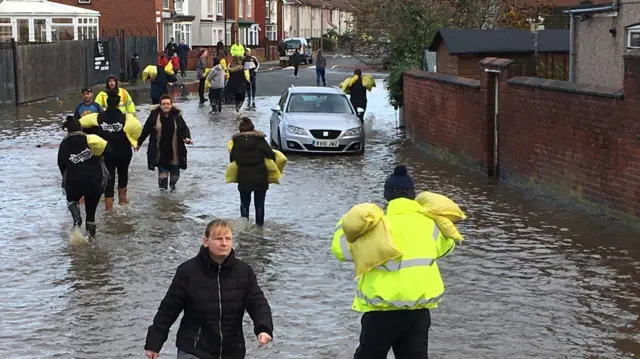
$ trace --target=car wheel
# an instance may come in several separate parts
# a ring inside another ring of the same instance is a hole
[[[284,154],[286,151],[284,145],[283,147],[281,132],[279,128],[278,130],[278,145],[277,143],[278,150]]]

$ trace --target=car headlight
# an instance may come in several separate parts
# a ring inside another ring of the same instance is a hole
[[[306,133],[305,129],[299,127],[293,126],[287,126],[287,132],[288,132],[292,134],[302,135],[306,135]]]
[[[348,130],[345,132],[345,136],[356,136],[361,134],[362,132],[362,127],[356,127],[358,128],[353,128]]]

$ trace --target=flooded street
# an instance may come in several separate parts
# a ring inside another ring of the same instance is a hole
[[[334,259],[329,249],[335,223],[352,205],[367,201],[383,204],[383,182],[396,164],[406,163],[418,189],[438,192],[456,199],[469,218],[458,226],[467,240],[439,264],[447,289],[441,306],[432,312],[430,358],[632,358],[640,354],[640,233],[609,220],[489,182],[484,177],[432,159],[399,138],[394,110],[388,106],[381,80],[370,96],[368,113],[375,113],[373,132],[368,135],[365,156],[290,156],[281,185],[272,185],[267,193],[265,226],[262,230],[240,220],[237,185],[223,183],[228,159],[227,142],[237,130],[238,121],[229,107],[221,117],[209,113],[210,106],[198,104],[196,93],[178,97],[176,105],[181,108],[195,144],[189,147],[189,170],[183,171],[176,194],[159,193],[156,174],[146,169],[146,144],[135,154],[131,167],[129,194],[132,204],[104,215],[102,202],[98,212],[97,244],[79,249],[68,246],[71,221],[60,186],[60,176],[56,163],[57,146],[64,135],[60,126],[66,111],[71,113],[77,101],[45,102],[20,109],[18,116],[4,115],[0,136],[0,282],[3,288],[0,303],[0,358],[142,358],[145,334],[179,264],[197,253],[206,222],[216,217],[233,220],[236,252],[253,266],[274,312],[274,343],[260,350],[252,333],[249,317],[245,316],[248,358],[351,359],[358,340],[360,314],[349,309],[354,295],[353,268]],[[269,132],[270,108],[277,103],[283,87],[257,99],[258,110],[244,112],[253,119],[258,130]],[[142,122],[148,114],[148,95],[143,91],[133,92]],[[175,358],[176,321],[160,358]]]

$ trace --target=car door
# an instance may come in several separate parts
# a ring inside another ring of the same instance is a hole
[[[274,142],[278,143],[279,139],[277,137],[278,129],[280,126],[285,109],[286,102],[288,95],[288,90],[285,90],[278,103],[281,111],[280,114],[273,112],[271,117],[270,124],[270,134],[271,138]]]

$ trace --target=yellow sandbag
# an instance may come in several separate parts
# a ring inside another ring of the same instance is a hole
[[[144,82],[148,80],[149,79],[153,80],[156,78],[157,74],[157,67],[154,65],[149,65],[143,70],[142,75],[142,81]]]
[[[211,69],[210,68],[206,68],[203,74],[203,75],[206,80],[205,81],[205,91],[208,91],[211,87],[211,83],[209,79],[207,79],[207,77]]]
[[[249,82],[250,80],[250,75],[249,70],[244,70],[244,73],[246,81]]]
[[[170,75],[174,75],[175,73],[171,61],[169,61],[167,65],[164,68],[165,73],[169,74]]]
[[[220,64],[225,73],[225,79],[229,79],[230,74],[227,68],[226,59],[222,58],[220,60]]]
[[[397,247],[393,240],[389,224],[382,209],[374,203],[363,203],[353,207],[346,213],[342,219],[342,225],[345,237],[349,243],[357,278],[375,267],[395,258],[402,256],[402,252]]]
[[[140,122],[134,115],[130,114],[126,114],[126,118],[125,123],[123,130],[125,133],[132,147],[137,146],[139,138],[142,132],[142,126]]]
[[[451,240],[462,241],[463,237],[459,232],[454,223],[459,220],[465,220],[466,216],[456,203],[449,198],[443,195],[426,191],[417,194],[416,201],[423,206],[423,211],[422,213],[435,221],[443,235]]]
[[[372,89],[372,88],[376,86],[375,81],[372,76],[373,75],[367,74],[362,76],[362,83],[365,88],[370,92]]]
[[[268,174],[268,183],[273,184],[280,184],[279,178],[282,178],[284,169],[286,165],[287,159],[284,154],[277,150],[273,150],[276,156],[275,161],[267,158],[265,158],[265,164],[267,168]],[[228,165],[225,175],[225,183],[237,183],[237,175],[238,169],[237,165],[234,161]],[[233,140],[228,141],[228,149],[230,153],[233,146]]]
[[[98,114],[99,113],[91,113],[81,117],[79,120],[80,123],[83,128],[89,128],[98,126],[98,120],[97,122]]]
[[[358,76],[354,75],[353,76],[346,78],[339,86],[343,92],[345,92],[347,95],[349,92],[350,88],[357,79],[357,77]]]

